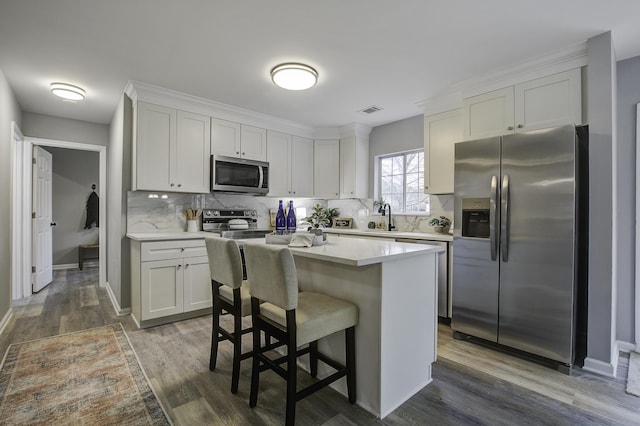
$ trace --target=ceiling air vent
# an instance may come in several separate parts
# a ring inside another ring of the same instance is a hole
[[[361,110],[360,112],[367,114],[371,114],[376,112],[382,110],[382,108],[375,105],[373,105]]]

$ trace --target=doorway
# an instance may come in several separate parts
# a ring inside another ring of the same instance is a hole
[[[39,138],[23,137],[14,122],[13,130],[14,167],[12,187],[13,195],[12,216],[13,230],[12,247],[13,259],[12,263],[13,271],[12,300],[27,297],[32,294],[32,277],[31,268],[33,264],[32,252],[31,206],[32,192],[32,184],[31,167],[33,146],[74,149],[72,150],[99,152],[99,183],[96,191],[99,198],[103,199],[106,194],[106,146]],[[106,284],[106,226],[98,227],[99,253],[99,285],[103,288]],[[106,203],[99,203],[99,216],[106,224]]]

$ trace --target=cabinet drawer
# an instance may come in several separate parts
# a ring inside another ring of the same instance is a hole
[[[207,256],[206,248],[204,240],[173,240],[171,241],[166,241],[144,242],[141,245],[141,261],[147,261],[162,260],[195,256]]]

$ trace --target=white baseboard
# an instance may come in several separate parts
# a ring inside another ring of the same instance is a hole
[[[60,270],[79,269],[79,264],[77,263],[72,263],[70,264],[61,264],[53,265],[52,268],[54,270]],[[95,267],[99,266],[99,261],[97,260],[93,261],[83,262],[83,268],[86,267]]]
[[[584,363],[583,369],[590,372],[612,378],[616,377],[617,364],[617,360],[618,356],[616,354],[615,358],[615,362],[611,363],[607,363],[602,361],[591,358],[585,358]]]
[[[113,306],[116,313],[116,315],[121,316],[128,315],[131,313],[131,309],[129,308],[122,309],[119,304],[118,300],[113,292],[111,287],[109,283],[107,282],[105,286],[106,289]]]
[[[0,322],[0,335],[2,335],[3,334],[5,329],[10,322],[13,316],[13,312],[11,306],[8,311],[5,315]]]
[[[619,351],[624,352],[631,352],[635,350],[635,344],[629,342],[617,341],[617,346]]]

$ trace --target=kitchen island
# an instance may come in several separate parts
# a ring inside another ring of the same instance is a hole
[[[437,253],[443,249],[435,246],[329,236],[327,244],[308,248],[291,248],[298,272],[300,289],[325,293],[351,302],[359,306],[359,323],[356,329],[356,361],[357,403],[378,417],[383,418],[431,382],[431,365],[436,359],[437,316],[436,311]],[[319,342],[319,350],[331,357],[344,363],[344,333],[337,333]],[[164,240],[172,235],[132,234],[128,237],[137,243]],[[177,233],[175,239],[201,239],[204,235],[200,233]],[[346,383],[343,379],[331,385],[346,396]],[[319,366],[318,377],[322,378],[327,372]],[[301,366],[308,369],[305,358]]]

